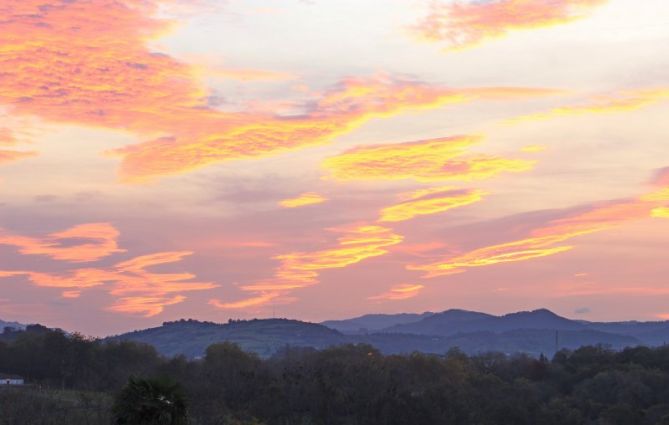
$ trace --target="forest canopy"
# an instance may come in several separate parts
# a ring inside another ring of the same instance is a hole
[[[0,390],[0,405],[7,408],[0,424],[13,424],[11,417],[33,418],[37,415],[73,415],[66,421],[71,424],[97,423],[110,416],[112,400],[131,379],[168,379],[179,384],[187,398],[189,422],[196,425],[225,424],[479,424],[484,425],[669,424],[669,347],[648,348],[639,347],[616,351],[601,346],[559,351],[553,358],[491,353],[469,356],[456,349],[437,355],[420,354],[384,355],[369,345],[346,345],[320,350],[287,347],[269,359],[262,359],[227,342],[211,345],[202,359],[160,356],[151,346],[130,342],[107,342],[34,326],[23,332],[16,332],[0,343],[0,372],[24,376],[30,385],[19,390]],[[63,394],[85,393],[90,406],[96,406],[96,419],[82,419],[80,402],[63,405],[67,401]],[[52,424],[54,419],[35,418],[31,424]]]

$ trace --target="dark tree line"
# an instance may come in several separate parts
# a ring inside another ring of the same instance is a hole
[[[632,348],[617,352],[601,347],[584,347],[575,351],[560,351],[551,359],[493,353],[469,356],[453,349],[441,356],[418,354],[385,356],[369,345],[347,345],[319,351],[301,348],[287,348],[269,359],[261,359],[229,343],[216,344],[209,347],[204,358],[192,361],[183,357],[163,358],[151,347],[125,342],[109,343],[42,329],[16,334],[9,341],[0,343],[0,372],[21,374],[33,383],[45,387],[117,395],[130,378],[165,378],[179,383],[188,402],[188,415],[192,425],[235,424],[298,425],[429,424],[504,425],[569,425],[586,424],[609,425],[669,425],[669,348]],[[0,391],[0,411],[6,394]]]

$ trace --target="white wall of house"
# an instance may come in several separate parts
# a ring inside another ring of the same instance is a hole
[[[24,385],[24,380],[22,379],[0,379],[0,385]]]

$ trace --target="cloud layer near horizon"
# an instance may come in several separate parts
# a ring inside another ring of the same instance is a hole
[[[25,277],[33,284],[39,287],[61,289],[63,298],[78,298],[84,290],[103,286],[108,293],[117,299],[108,309],[120,313],[139,314],[149,318],[162,312],[165,307],[183,302],[186,298],[182,293],[214,289],[218,286],[212,283],[194,281],[195,275],[188,273],[156,273],[148,270],[153,267],[181,262],[184,258],[194,253],[183,250],[182,252],[162,252],[139,256],[119,262],[111,266],[92,266],[86,267],[72,266],[64,273],[55,273],[20,270],[0,270],[0,278]],[[57,261],[77,264],[94,262],[126,250],[118,248],[117,241],[119,233],[110,223],[91,223],[79,225],[61,232],[51,234],[44,238],[36,238],[14,235],[0,235],[0,244],[14,246],[22,255],[46,255]],[[88,241],[65,246],[60,242],[68,239]]]
[[[663,211],[669,201],[669,187],[660,187],[637,198],[597,203],[586,207],[583,211],[568,211],[561,217],[552,221],[545,226],[534,229],[528,238],[481,248],[471,251],[434,263],[423,265],[409,265],[408,269],[426,272],[427,278],[464,272],[469,268],[481,267],[504,263],[524,261],[553,255],[572,250],[575,246],[563,244],[576,237],[604,231],[631,221],[645,218],[662,216],[657,211]],[[664,172],[657,180],[663,184],[666,177]]]

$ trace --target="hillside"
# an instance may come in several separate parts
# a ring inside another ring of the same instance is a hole
[[[404,313],[396,314],[370,314],[350,319],[340,320],[331,320],[323,322],[321,324],[332,329],[334,329],[345,334],[362,334],[380,331],[394,326],[408,324],[416,322],[431,316],[435,313],[426,312],[421,314]]]
[[[591,346],[602,345],[618,350],[628,347],[640,345],[640,341],[633,337],[589,330],[564,330],[560,331],[541,329],[519,329],[499,333],[491,332],[480,332],[455,335],[447,338],[448,344],[453,347],[457,347],[464,352],[472,354],[491,351],[511,354],[520,352],[536,356],[543,354],[551,356],[559,349],[568,349],[573,350],[583,346]]]
[[[432,315],[416,322],[393,326],[382,330],[383,332],[396,333],[406,333],[422,335],[451,336],[459,333],[480,332],[492,332],[497,333],[520,329],[535,329],[568,330],[574,331],[586,329],[586,324],[564,318],[546,309],[533,310],[535,311],[513,313],[502,316],[496,316],[483,313],[460,310],[448,310],[444,312]]]
[[[448,337],[460,333],[468,333],[487,332],[498,333],[516,330],[590,331],[625,336],[637,341],[641,344],[651,346],[659,346],[669,342],[669,322],[664,321],[644,322],[635,321],[621,322],[594,322],[573,320],[562,317],[546,309],[512,313],[500,316],[462,310],[448,310],[444,312],[431,315],[415,322],[399,324],[378,331],[384,333],[405,333],[419,335],[444,336]],[[590,335],[599,335],[595,333]]]
[[[26,325],[15,322],[12,322],[0,320],[0,334],[5,328],[20,329],[25,329]]]
[[[422,335],[447,336],[462,333],[484,331],[492,330],[487,327],[495,317],[489,314],[453,309],[438,313],[412,323],[400,324],[381,330],[381,332],[388,333],[402,333]]]
[[[109,338],[111,340],[127,340],[146,343],[155,346],[160,353],[170,356],[182,354],[192,358],[202,356],[209,345],[220,342],[229,341],[238,344],[243,350],[265,356],[273,354],[281,348],[286,346],[322,348],[347,342],[344,336],[338,332],[321,325],[294,320],[278,319],[259,320],[255,319],[246,321],[232,321],[226,324],[220,324],[190,320],[184,320],[173,322],[166,322],[159,327],[133,332]]]
[[[611,322],[607,323],[589,322],[584,322],[585,326],[589,329],[619,334],[634,337],[641,341],[642,344],[650,346],[659,346],[669,343],[669,322],[665,321],[651,322],[645,322],[632,321],[628,322]]]
[[[182,354],[193,359],[202,356],[209,345],[226,341],[234,342],[246,351],[252,352],[267,358],[286,346],[321,349],[342,344],[371,344],[385,354],[403,354],[415,352],[442,354],[456,347],[469,354],[493,351],[508,353],[521,352],[536,355],[543,353],[549,355],[562,348],[574,349],[586,345],[605,345],[615,349],[646,344],[651,340],[661,341],[668,325],[652,324],[601,324],[569,320],[543,309],[497,316],[461,310],[449,310],[438,314],[427,313],[420,315],[372,315],[334,323],[341,329],[348,330],[349,334],[317,324],[285,319],[234,321],[224,324],[186,320],[165,323],[159,327],[129,333],[109,338],[113,340],[128,340],[151,344],[161,353],[168,356]],[[397,324],[375,332],[353,333],[354,326],[363,323],[378,327],[382,323],[396,323],[418,318],[417,321]],[[616,328],[626,332],[615,332]],[[645,340],[637,335],[647,336]]]

